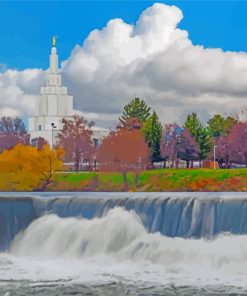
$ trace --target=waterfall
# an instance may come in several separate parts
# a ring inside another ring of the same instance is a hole
[[[103,223],[103,219],[111,209],[116,209],[121,208],[126,212],[130,212],[140,220],[140,225],[149,233],[155,233],[157,232],[166,237],[199,238],[203,237],[210,238],[221,233],[226,232],[237,235],[247,234],[247,200],[244,193],[242,195],[236,194],[197,194],[185,193],[181,194],[145,193],[140,194],[132,193],[111,194],[105,193],[81,193],[75,194],[71,193],[69,194],[52,194],[47,199],[47,196],[23,196],[21,197],[4,195],[0,197],[0,250],[6,250],[15,236],[27,228],[31,222],[35,223],[39,221],[43,221],[45,226],[46,220],[39,220],[39,218],[48,215],[49,219],[68,218],[81,218],[86,221],[95,218],[101,218],[97,220],[99,226]],[[119,225],[121,217],[114,216],[114,224]],[[132,227],[130,222],[127,227]],[[131,221],[135,223],[134,217]]]
[[[9,197],[7,198],[1,198],[0,201],[0,250],[2,251],[8,248],[9,244],[16,234],[20,231],[24,230],[34,219],[38,218],[38,216],[33,205],[33,200],[29,198],[20,198],[22,199]]]
[[[76,217],[61,218],[53,214],[47,214],[37,219],[28,226],[26,230],[15,237],[8,253],[19,258],[29,258],[41,260],[49,260],[64,259],[73,260],[98,258],[96,260],[106,256],[108,260],[112,260],[119,263],[129,260],[133,262],[141,262],[146,261],[155,264],[161,264],[167,267],[171,266],[179,268],[192,266],[201,266],[202,263],[209,268],[217,269],[226,268],[233,264],[237,264],[241,267],[245,266],[247,255],[247,238],[244,236],[230,236],[222,235],[213,240],[174,238],[163,236],[159,233],[148,233],[141,221],[139,217],[133,210],[127,211],[122,208],[117,207],[110,210],[101,218],[88,219]],[[227,244],[227,250],[224,248]]]

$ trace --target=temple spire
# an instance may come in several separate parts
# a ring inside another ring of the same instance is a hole
[[[52,45],[50,59],[50,73],[54,74],[58,74],[58,58],[56,44],[57,37],[55,36],[53,36],[52,39]]]
[[[52,39],[52,47],[56,47],[57,37],[58,36],[53,36]]]

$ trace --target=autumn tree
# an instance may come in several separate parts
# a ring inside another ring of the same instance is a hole
[[[62,169],[63,160],[62,159],[64,152],[62,148],[51,149],[49,145],[44,145],[42,150],[38,150],[37,147],[29,146],[19,144],[11,149],[3,151],[0,155],[0,184],[1,190],[7,191],[11,190],[16,191],[23,191],[44,190],[54,181],[54,175],[56,171]]]
[[[38,158],[38,152],[36,148],[31,146],[24,146],[19,144],[8,150],[4,150],[0,155],[0,171],[1,175],[0,182],[1,190],[5,191],[12,191],[18,190],[31,191],[38,186],[39,182],[39,175],[34,173],[33,171],[36,165]],[[5,180],[5,175],[7,177]]]
[[[101,170],[108,171],[117,171],[122,173],[124,184],[125,190],[128,186],[127,179],[127,172],[134,172],[135,176],[135,181],[136,187],[138,184],[138,180],[140,172],[147,167],[148,163],[149,150],[148,146],[145,142],[143,135],[140,129],[131,129],[123,128],[109,134],[103,141],[99,148],[97,158],[99,162]]]
[[[89,122],[82,117],[74,114],[73,119],[62,119],[63,126],[63,130],[58,134],[59,144],[65,149],[66,155],[66,160],[73,160],[74,162],[75,171],[79,171],[80,164],[83,159],[89,161],[90,164],[92,162],[93,152],[94,152],[93,147],[92,137],[93,133],[91,128],[94,124],[93,122]]]
[[[163,158],[164,162],[164,168],[166,165],[166,161],[171,161],[171,167],[174,167],[174,164],[177,162],[179,142],[180,142],[180,137],[182,130],[182,129],[178,124],[174,123],[172,124],[166,124],[163,129],[162,134],[161,145],[160,143],[161,157]]]
[[[225,135],[227,136],[221,136],[217,138],[215,143],[217,147],[216,152],[216,159],[218,162],[220,168],[228,168],[231,166],[232,158],[232,143],[231,139],[229,135]]]
[[[143,130],[143,123],[137,118],[129,118],[123,123],[119,123],[117,127],[117,129],[136,130],[135,129],[141,130],[142,128]]]
[[[43,145],[42,149],[38,149],[38,162],[36,166],[36,170],[38,171],[41,176],[39,184],[39,190],[43,191],[44,190],[53,182],[56,170],[57,171],[62,170],[63,161],[64,155],[65,153],[63,148],[59,146],[54,149],[52,149],[48,144],[44,144],[46,145]]]
[[[180,135],[180,137],[178,145],[178,157],[181,159],[186,161],[186,166],[188,169],[190,165],[190,161],[192,161],[198,159],[199,153],[199,146],[198,144],[187,129],[184,129]]]
[[[241,163],[245,165],[247,168],[247,122],[239,122],[239,123],[233,126],[229,135],[229,140],[231,148],[231,158],[237,163]]]
[[[0,152],[4,150],[5,149],[10,149],[16,145],[19,144],[28,145],[30,140],[30,137],[25,128],[25,126],[21,119],[18,117],[14,118],[14,119],[10,117],[2,117],[0,120]]]
[[[144,100],[140,100],[139,98],[134,98],[131,102],[124,107],[123,114],[119,119],[120,123],[120,126],[124,126],[128,123],[130,119],[135,119],[139,121],[142,127],[142,129],[146,142],[150,149],[150,160],[153,162],[160,161],[160,145],[162,130],[162,126],[160,122],[159,118],[156,112],[154,110],[151,115],[151,108],[147,106]]]

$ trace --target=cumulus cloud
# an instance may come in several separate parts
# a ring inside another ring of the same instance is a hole
[[[44,81],[45,76],[44,71],[37,69],[27,69],[23,71],[12,70],[8,70],[3,73],[0,73],[0,116],[25,116],[29,115],[33,113],[36,106],[37,98],[36,96],[39,92],[40,87]]]
[[[178,28],[179,23],[183,17],[182,11],[175,6],[156,3],[144,11],[135,24],[128,24],[120,19],[111,19],[103,29],[92,31],[82,45],[76,45],[68,59],[62,62],[63,81],[69,89],[69,93],[74,96],[74,108],[90,119],[106,126],[110,123],[116,121],[124,105],[137,96],[142,98],[157,111],[163,122],[179,121],[183,119],[186,113],[196,111],[201,115],[204,121],[215,112],[227,113],[237,107],[245,104],[247,92],[247,54],[243,52],[225,52],[220,49],[209,49],[199,45],[193,45],[186,31]],[[10,70],[0,73],[0,115],[4,112],[16,112],[27,114],[32,112],[35,100],[34,95],[39,93],[40,86],[44,80],[44,71],[36,69],[29,69],[21,72]]]
[[[116,114],[121,112],[124,105],[135,96],[145,99],[147,103],[157,110],[163,122],[178,120],[187,112],[199,111],[205,119],[214,112],[228,112],[237,106],[244,105],[247,92],[247,57],[246,53],[224,52],[220,49],[208,49],[198,45],[193,45],[186,31],[178,28],[179,23],[183,17],[182,11],[176,7],[158,3],[143,11],[136,24],[128,24],[120,19],[110,20],[102,30],[93,30],[81,46],[77,45],[67,60],[63,62],[63,72],[66,82],[71,89],[76,99],[76,108],[89,112]]]

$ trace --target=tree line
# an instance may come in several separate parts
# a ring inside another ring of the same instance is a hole
[[[122,173],[124,181],[127,185],[127,172],[132,171],[135,176],[135,181],[137,185],[139,173],[143,170],[153,168],[154,163],[161,162],[164,168],[168,167],[177,168],[181,160],[185,162],[187,168],[192,168],[196,160],[202,166],[204,160],[213,160],[213,153],[215,148],[215,156],[220,168],[228,168],[235,164],[247,166],[247,121],[237,116],[224,116],[216,113],[206,124],[202,123],[197,113],[190,113],[183,124],[173,123],[162,125],[157,113],[148,106],[145,101],[139,98],[134,98],[124,108],[115,129],[106,136],[98,146],[93,142],[93,132],[92,128],[94,124],[77,115],[70,119],[63,119],[63,128],[57,136],[55,148],[49,146],[45,139],[37,138],[33,143],[33,147],[30,141],[30,136],[26,130],[25,126],[20,118],[1,117],[0,122],[0,172],[12,173],[11,178],[2,182],[18,186],[26,178],[26,184],[37,190],[44,190],[52,181],[55,171],[64,169],[63,163],[73,163],[73,169],[79,172],[82,162],[87,163],[87,170],[118,171]],[[34,173],[32,178],[29,177],[32,172]],[[247,113],[243,108],[242,113]]]

